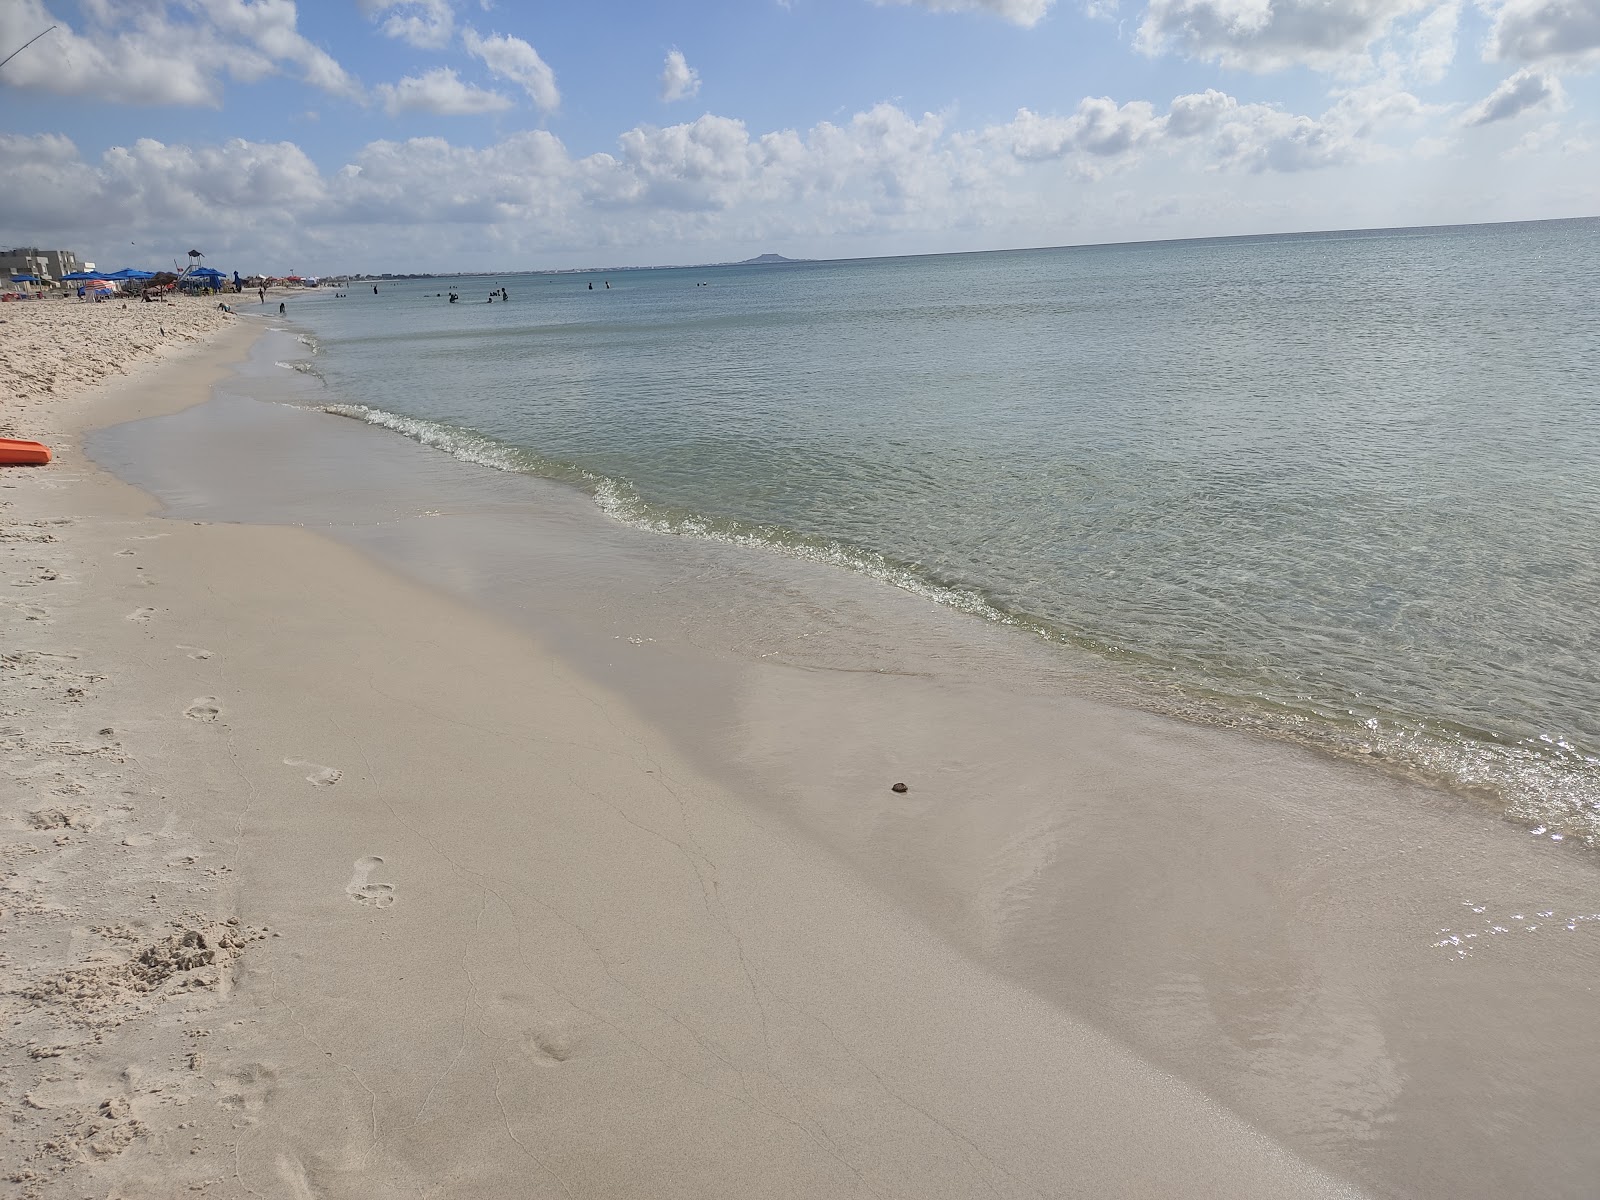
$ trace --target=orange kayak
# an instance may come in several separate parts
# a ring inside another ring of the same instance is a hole
[[[44,465],[51,461],[51,451],[43,444],[33,441],[4,438],[0,438],[0,465]]]

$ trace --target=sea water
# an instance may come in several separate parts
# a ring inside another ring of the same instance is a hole
[[[669,535],[747,543],[860,571],[1105,664],[1133,702],[1201,720],[1255,728],[1488,795],[1540,835],[1600,842],[1600,340],[1592,287],[1600,274],[1600,220],[1280,236],[875,260],[390,281],[290,298],[289,318],[306,333],[326,410],[389,428],[472,462],[573,483],[615,518]]]

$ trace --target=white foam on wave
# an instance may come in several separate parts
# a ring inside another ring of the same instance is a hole
[[[480,434],[359,404],[318,405],[318,411],[359,421],[395,431],[422,444],[448,453],[460,460],[505,471],[531,473],[528,457],[513,448]]]
[[[939,584],[880,554],[828,539],[809,538],[776,526],[749,526],[696,513],[669,515],[647,502],[630,482],[557,463],[507,445],[485,435],[360,404],[320,405],[319,411],[386,428],[465,461],[492,468],[571,482],[589,491],[601,512],[617,521],[642,530],[670,536],[689,537],[773,552],[863,574],[940,604],[1004,625],[1021,625],[1017,618],[996,607],[975,590]]]
[[[789,556],[863,574],[946,606],[1002,624],[1018,625],[1016,618],[999,609],[974,590],[935,583],[915,571],[880,554],[829,539],[805,538],[779,526],[750,527],[712,519],[696,514],[670,518],[647,504],[629,484],[605,477],[595,489],[594,500],[602,512],[627,525],[662,534],[700,538],[748,548],[779,552]]]

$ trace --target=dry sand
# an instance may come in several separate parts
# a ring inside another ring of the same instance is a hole
[[[125,374],[136,365],[201,342],[237,319],[218,308],[219,299],[179,297],[163,304],[121,299],[92,303],[70,298],[0,304],[0,436],[36,437],[29,430],[33,412],[42,404],[78,397],[83,389],[112,376]],[[53,423],[57,418],[41,415],[38,420]]]
[[[1279,1197],[1353,1195],[1185,1085],[1059,1010],[973,964],[804,839],[699,774],[655,727],[523,633],[392,575],[347,549],[300,530],[162,521],[143,495],[88,465],[75,448],[84,427],[198,403],[251,335],[244,326],[109,388],[30,407],[19,424],[57,446],[55,466],[0,473],[0,927],[4,940],[0,1089],[7,1111],[4,1196],[561,1197]]]

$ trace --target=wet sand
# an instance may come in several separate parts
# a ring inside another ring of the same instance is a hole
[[[7,980],[0,1076],[9,1112],[6,1194],[21,1196],[684,1196],[1328,1196],[1358,1193],[1038,989],[976,960],[944,919],[864,858],[832,850],[788,777],[742,791],[738,763],[722,774],[657,713],[666,692],[629,694],[598,652],[462,602],[482,579],[467,564],[425,586],[344,544],[301,528],[227,524],[178,509],[207,502],[202,461],[240,480],[296,485],[282,442],[239,440],[214,405],[131,427],[193,452],[169,478],[174,514],[92,465],[75,448],[82,429],[177,410],[204,399],[249,338],[243,330],[205,356],[170,362],[106,390],[33,413],[61,456],[49,470],[0,474],[4,738],[0,753]],[[677,697],[678,722],[731,736],[728,659],[701,655],[699,684],[685,691],[653,665],[642,672]],[[363,525],[366,483],[349,476],[290,499],[303,508],[323,500],[346,533],[398,535],[425,498]],[[914,764],[877,760],[861,786],[887,803],[886,771]],[[949,803],[924,770],[910,795]],[[591,586],[587,619],[619,615]],[[801,746],[813,716],[794,711]]]
[[[1217,1102],[1305,1161],[1377,1194],[1401,1196],[1584,1196],[1600,1166],[1587,1124],[1600,1099],[1592,1068],[1600,1051],[1590,1012],[1600,971],[1600,893],[1592,855],[1531,836],[1488,807],[1252,735],[1185,724],[1121,706],[1092,665],[868,580],[772,554],[626,529],[566,488],[470,466],[365,425],[252,399],[288,384],[314,399],[314,382],[275,368],[266,344],[221,399],[169,421],[122,427],[95,441],[96,453],[164,498],[175,518],[302,523],[359,549],[443,598],[468,601],[544,649],[662,740],[697,778],[751,821],[822,859],[1004,989],[1021,991]],[[271,453],[272,474],[249,472],[228,445]],[[948,1048],[922,1048],[933,1071],[951,1067]],[[1211,1195],[1200,1182],[1164,1194]]]

